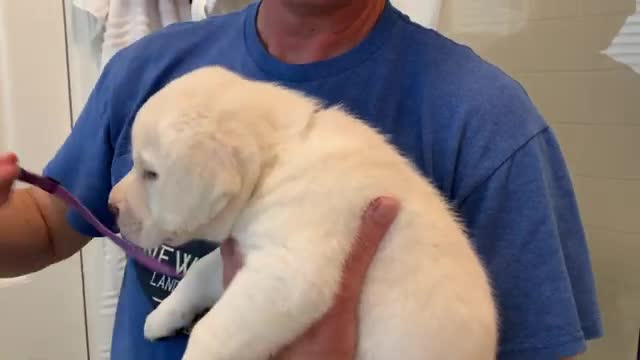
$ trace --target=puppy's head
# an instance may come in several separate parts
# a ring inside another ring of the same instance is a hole
[[[118,224],[124,236],[143,247],[152,248],[164,243],[177,247],[194,238],[206,239],[217,242],[224,241],[229,235],[235,219],[250,197],[266,164],[272,164],[273,151],[283,139],[299,132],[306,127],[317,106],[315,102],[300,95],[270,84],[249,81],[220,67],[207,67],[187,74],[171,82],[148,100],[138,113],[132,129],[132,144],[133,168],[114,188],[110,196],[110,206],[117,214]]]
[[[251,138],[230,132],[229,128],[220,125],[224,114],[218,112],[210,100],[215,94],[210,93],[212,86],[232,86],[235,79],[232,74],[222,71],[212,74],[190,74],[169,84],[148,100],[138,113],[132,129],[132,146],[133,168],[114,188],[110,194],[109,205],[117,215],[118,226],[125,237],[142,247],[151,248],[164,244],[178,246],[194,238],[207,238],[213,241],[223,241],[228,235],[243,196],[250,192],[249,183],[243,177],[251,177],[251,168],[255,168],[256,159]]]

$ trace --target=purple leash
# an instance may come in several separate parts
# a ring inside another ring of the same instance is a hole
[[[18,176],[18,180],[35,186],[59,198],[65,203],[78,211],[83,218],[97,229],[103,236],[107,237],[123,249],[126,254],[144,266],[154,271],[173,277],[181,278],[182,276],[169,266],[151,257],[147,256],[144,250],[127,240],[118,236],[110,230],[95,217],[88,208],[87,208],[66,189],[53,179],[32,173],[24,169],[20,168],[20,172]]]

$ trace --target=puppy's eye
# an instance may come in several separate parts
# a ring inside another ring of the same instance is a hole
[[[143,179],[148,181],[152,181],[157,179],[158,175],[156,172],[149,170],[143,170],[142,175]]]

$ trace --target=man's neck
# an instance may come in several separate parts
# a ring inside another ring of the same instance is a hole
[[[324,60],[340,55],[350,50],[366,37],[373,27],[385,7],[385,0],[358,0],[319,4],[310,4],[314,1],[276,0],[262,0],[257,17],[257,27],[260,38],[271,55],[286,63],[295,64],[301,64]]]

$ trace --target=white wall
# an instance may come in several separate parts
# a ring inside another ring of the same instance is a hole
[[[24,166],[39,172],[70,131],[70,118],[62,1],[0,1],[0,135],[2,150],[9,149],[18,153]],[[62,360],[87,360],[86,334],[80,257],[76,255],[69,260],[17,281],[0,280],[0,359],[23,360],[31,359]]]

